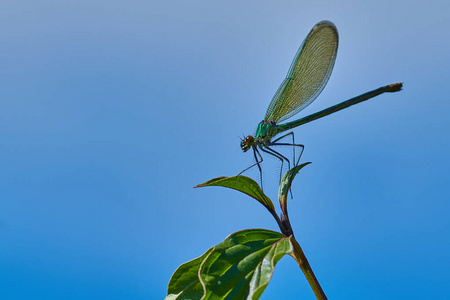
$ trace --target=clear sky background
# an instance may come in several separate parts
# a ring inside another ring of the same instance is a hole
[[[450,5],[448,1],[147,1],[37,1],[3,0],[0,4],[0,299],[164,299],[171,273],[181,264],[196,257],[237,230],[253,228],[277,229],[275,222],[260,204],[246,196],[223,188],[192,189],[194,185],[218,176],[233,176],[252,163],[252,154],[240,151],[238,136],[253,134],[303,39],[316,22],[326,19],[335,22],[341,36],[336,65],[329,82],[319,98],[296,117],[312,113],[362,93],[396,81],[404,82],[403,92],[387,94],[295,129],[296,140],[306,145],[302,160],[313,162],[296,177],[289,206],[294,231],[329,299],[448,299],[450,295],[450,218],[449,185]],[[280,261],[262,299],[315,299],[295,261],[287,256]],[[269,159],[264,162],[266,193],[276,201],[277,164]]]

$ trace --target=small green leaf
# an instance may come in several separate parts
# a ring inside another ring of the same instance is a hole
[[[196,185],[195,188],[199,187],[214,186],[220,186],[237,190],[250,196],[254,198],[268,209],[272,214],[276,213],[272,202],[263,192],[259,186],[254,180],[250,178],[245,176],[239,175],[240,176],[226,177],[220,177],[213,179],[201,184]]]
[[[294,251],[291,238],[277,232],[260,229],[251,229],[237,232],[229,236],[221,243],[210,249],[201,256],[180,266],[173,275],[169,283],[168,294],[165,300],[187,300],[200,299],[205,300],[218,299],[239,299],[256,300],[260,297],[270,280],[276,264],[285,254],[290,254]]]
[[[306,162],[291,169],[284,175],[280,183],[278,196],[280,200],[281,199],[284,198],[287,194],[291,186],[293,180],[297,173],[305,166],[311,163],[312,162]]]
[[[203,294],[203,288],[199,280],[198,276],[198,272],[201,264],[210,253],[212,252],[213,248],[212,247],[201,256],[179,266],[172,276],[169,282],[166,300],[196,299],[200,299]]]
[[[201,266],[199,274],[205,293],[202,299],[250,299],[255,300],[259,298],[270,281],[275,265],[284,255],[292,253],[293,249],[290,238],[280,233],[261,229],[252,229],[237,232],[226,238],[221,244],[217,245]]]

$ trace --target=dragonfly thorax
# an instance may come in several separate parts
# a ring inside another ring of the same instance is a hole
[[[282,130],[273,122],[268,121],[264,120],[259,123],[256,133],[254,137],[250,135],[243,139],[240,144],[241,148],[244,152],[248,151],[252,147],[258,145],[260,146],[265,145],[267,146],[271,139]]]
[[[280,130],[277,125],[273,122],[265,120],[264,120],[259,123],[255,136],[255,139],[257,144],[262,144],[264,145],[270,141],[274,136],[280,132]]]

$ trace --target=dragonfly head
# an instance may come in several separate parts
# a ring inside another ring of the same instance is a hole
[[[240,144],[241,148],[244,152],[248,151],[255,143],[255,140],[253,136],[248,136],[244,138],[246,139],[242,139]]]

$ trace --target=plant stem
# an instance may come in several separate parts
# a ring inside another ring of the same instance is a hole
[[[286,235],[287,230],[286,232],[285,226],[275,211],[276,210],[272,210],[266,207],[272,215],[276,221],[282,233]],[[287,236],[289,236],[288,234]]]
[[[302,249],[298,243],[292,235],[291,241],[294,247],[294,251],[291,255],[297,262],[299,266],[303,272],[315,295],[318,300],[326,300],[327,298],[318,281],[314,274],[304,253]]]

